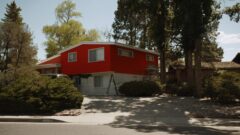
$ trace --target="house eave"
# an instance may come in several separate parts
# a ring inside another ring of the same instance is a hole
[[[34,68],[38,69],[51,68],[60,68],[61,66],[61,64],[41,64],[43,65],[38,65]]]

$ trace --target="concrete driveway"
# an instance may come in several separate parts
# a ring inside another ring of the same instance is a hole
[[[213,106],[203,106],[198,102],[200,101],[193,98],[186,98],[172,97],[163,96],[159,97],[139,98],[113,97],[85,97],[83,104],[82,113],[79,117],[78,121],[85,124],[102,125],[109,125],[113,127],[122,128],[127,128],[134,129],[141,132],[145,132],[162,131],[171,133],[186,134],[197,134],[201,133],[214,134],[240,134],[240,119],[238,119],[238,114],[237,116],[233,115],[234,119],[230,119],[224,118],[224,114],[220,112]],[[214,118],[204,118],[200,114],[199,118],[193,117],[194,113],[199,111],[203,112],[208,111],[208,116],[217,116]]]
[[[85,126],[87,125],[92,127],[97,126],[105,126],[110,127],[113,129],[125,129],[132,130],[136,131],[140,133],[145,133],[162,132],[170,134],[204,134],[202,135],[209,134],[227,135],[230,134],[240,134],[240,121],[238,112],[233,112],[229,114],[224,113],[224,109],[228,107],[217,106],[213,104],[207,103],[191,98],[170,97],[166,96],[155,97],[141,98],[135,98],[117,97],[111,96],[113,97],[85,97],[84,100],[80,116],[15,116],[14,118],[19,118],[51,119],[63,122]],[[12,116],[1,116],[0,118],[13,118]],[[238,107],[234,109],[238,109]]]

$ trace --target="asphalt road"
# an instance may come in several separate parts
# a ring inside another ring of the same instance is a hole
[[[107,125],[85,125],[70,123],[23,123],[5,122],[7,123],[2,122],[1,124],[0,122],[0,135],[161,135],[159,134],[164,135],[184,134],[205,135],[227,135],[231,134],[238,135],[240,134],[240,130],[239,127],[225,128],[226,129],[217,130],[213,128],[207,128],[207,130],[204,130],[200,127],[171,127],[171,128],[166,126],[160,127],[145,127],[147,126],[141,127],[119,127]]]

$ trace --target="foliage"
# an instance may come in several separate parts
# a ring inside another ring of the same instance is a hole
[[[153,96],[155,94],[161,94],[161,90],[159,85],[152,81],[130,81],[132,82],[127,82],[123,84],[119,87],[119,92],[124,95],[126,96],[135,97],[139,97],[143,96],[144,97],[149,96]]]
[[[79,17],[80,13],[76,11],[76,5],[70,0],[65,0],[59,5],[57,7],[55,11],[58,22],[58,23],[51,25],[47,25],[43,27],[43,31],[47,38],[47,40],[44,44],[48,47],[46,48],[47,56],[48,57],[50,57],[56,54],[61,50],[78,43],[81,41],[95,41],[99,39],[99,35],[97,31],[94,29],[88,31],[83,28],[82,24],[78,21],[73,18],[78,17]]]
[[[169,82],[168,81],[167,86],[166,90],[167,88],[167,93],[172,94],[176,94],[178,96],[193,96],[193,90],[192,86],[188,85],[188,83],[186,82],[179,83],[173,82]]]
[[[115,12],[115,19],[113,25],[112,24],[113,30],[113,38],[117,41],[122,41],[131,46],[137,46],[141,48],[145,48],[146,47],[150,49],[152,48],[152,42],[150,38],[148,38],[149,34],[149,23],[150,23],[148,11],[148,1],[130,0],[132,1],[120,0],[118,2],[118,7],[116,11]]]
[[[157,48],[160,54],[161,72],[161,76],[162,82],[165,82],[165,66],[173,60],[174,61],[185,55],[186,63],[189,74],[192,72],[192,77],[188,80],[193,80],[193,56],[194,50],[201,50],[199,49],[195,49],[196,44],[197,39],[203,44],[202,51],[198,53],[200,55],[194,55],[201,57],[205,61],[220,61],[223,55],[223,51],[221,47],[218,47],[216,40],[219,21],[221,17],[220,6],[215,0],[196,0],[160,1],[155,0],[149,1],[145,1],[133,0],[129,1],[123,0],[119,0],[117,9],[115,12],[115,20],[112,26],[114,31],[113,38],[117,41],[124,41],[128,45],[136,46],[142,48]]]
[[[36,61],[36,48],[33,44],[32,39],[32,34],[29,29],[27,25],[22,22],[22,18],[20,14],[21,9],[15,4],[14,0],[11,4],[7,4],[7,6],[5,16],[2,23],[0,23],[0,71],[2,71],[7,70],[10,66],[17,67],[21,66],[22,65],[31,65],[35,63]]]
[[[240,3],[237,3],[231,7],[229,7],[225,8],[224,13],[228,15],[229,15],[230,19],[236,22],[239,22],[240,18]]]
[[[166,58],[167,60],[166,54],[170,42],[171,34],[171,26],[173,15],[171,6],[171,2],[167,1],[158,1],[156,0],[148,1],[130,0],[132,1],[120,0],[118,2],[118,8],[115,14],[115,20],[113,24],[113,30],[114,34],[113,36],[115,40],[121,40],[125,41],[127,45],[137,46],[144,49],[146,48],[150,49],[157,48],[160,54],[161,68],[161,81],[165,83],[166,77]]]
[[[70,79],[62,77],[53,79],[46,77],[40,76],[34,69],[30,69],[27,67],[15,69],[17,71],[11,70],[5,73],[0,73],[0,109],[0,113],[17,113],[15,114],[22,113],[53,113],[61,110],[73,108],[80,108],[83,98],[80,92],[75,88],[73,83]]]
[[[209,75],[209,76],[205,78],[204,83],[204,92],[206,97],[209,97],[218,102],[223,103],[231,103],[235,101],[236,99],[240,99],[240,73],[234,72],[228,72],[226,71],[222,73],[214,73],[213,75]]]
[[[175,16],[174,21],[174,34],[177,42],[180,43],[185,55],[185,62],[187,74],[187,83],[190,85],[195,86],[195,96],[199,97],[201,92],[201,65],[202,59],[206,59],[206,61],[213,60],[221,58],[222,53],[221,49],[216,46],[216,42],[217,30],[219,22],[221,15],[219,12],[220,7],[218,3],[214,0],[180,0],[174,2],[174,12]],[[218,51],[219,54],[204,52],[202,51]],[[195,63],[194,65],[193,67],[193,63]],[[195,72],[192,71],[195,70]]]
[[[76,17],[80,17],[81,15],[81,13],[76,11],[76,4],[74,3],[70,0],[66,0],[64,1],[56,7],[55,12],[56,12],[56,16],[59,22],[63,23],[67,23],[70,19]]]
[[[223,59],[223,54],[224,54],[223,50],[220,46],[219,48],[217,44],[215,41],[213,43],[209,42],[203,42],[202,51],[202,61],[205,62],[214,62],[218,61],[217,62],[221,61],[222,57]],[[212,45],[209,45],[210,44]]]

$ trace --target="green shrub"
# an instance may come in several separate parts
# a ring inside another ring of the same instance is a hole
[[[180,83],[172,82],[168,82],[167,87],[167,92],[170,94],[176,94],[178,96],[193,96],[193,88],[190,86],[185,82]]]
[[[178,86],[178,90],[177,88],[176,94],[179,96],[193,96],[193,87],[189,85],[185,82],[182,82],[184,83],[180,83]]]
[[[75,88],[73,83],[70,79],[61,77],[59,78],[53,79],[46,77],[41,76],[36,72],[32,70],[24,70],[20,70],[12,74],[12,70],[6,73],[0,73],[0,79],[3,79],[1,85],[0,92],[0,113],[17,113],[15,114],[22,113],[51,113],[65,109],[76,108],[80,108],[83,98],[80,92]],[[9,76],[4,79],[1,76]]]
[[[222,72],[224,73],[215,74],[211,76],[210,76],[204,80],[204,94],[206,97],[210,97],[213,100],[222,103],[226,104],[228,103],[232,103],[236,101],[236,99],[240,99],[240,74],[235,72]]]
[[[166,85],[166,93],[174,95],[174,93],[175,95],[178,90],[178,86],[176,82],[172,81],[168,81]]]
[[[126,96],[135,97],[140,97],[153,96],[155,94],[161,94],[161,90],[159,85],[152,81],[130,81],[132,82],[127,82],[123,84],[119,87],[119,92],[124,95]]]

